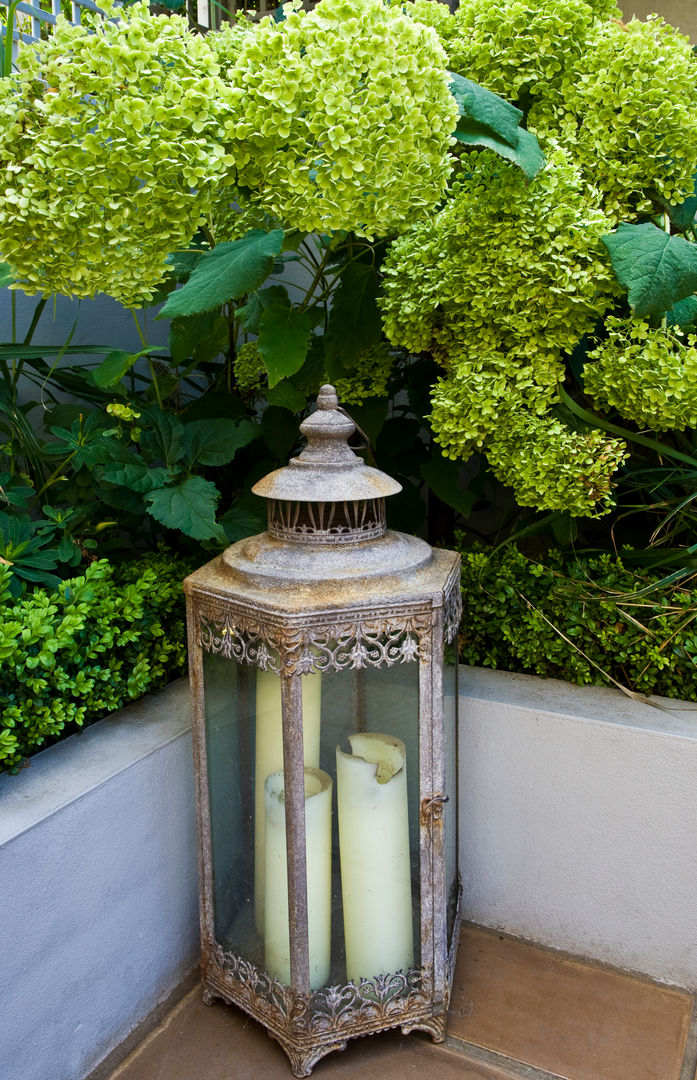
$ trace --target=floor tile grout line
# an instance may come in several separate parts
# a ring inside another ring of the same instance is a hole
[[[508,1071],[512,1080],[557,1080],[571,1080],[559,1074],[546,1071],[504,1055],[450,1035],[446,1037],[445,1045],[469,1059]]]
[[[679,1076],[679,1080],[697,1080],[697,994],[693,998],[692,1013],[687,1035],[681,1071]]]
[[[140,1055],[152,1042],[159,1038],[195,996],[200,997],[201,991],[200,983],[191,988],[162,1019],[127,1055],[114,1069],[108,1080],[116,1080]]]

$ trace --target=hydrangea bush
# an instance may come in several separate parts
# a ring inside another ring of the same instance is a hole
[[[25,291],[88,296],[103,290],[130,306],[147,302],[161,284],[184,283],[165,303],[177,372],[154,382],[154,400],[182,402],[182,380],[203,364],[207,389],[239,398],[218,416],[254,416],[265,400],[276,412],[261,426],[274,452],[289,448],[278,413],[301,410],[320,381],[335,380],[345,400],[362,410],[409,379],[409,367],[432,362],[430,411],[416,392],[413,406],[447,459],[458,463],[483,450],[496,477],[512,486],[520,505],[594,516],[611,508],[615,473],[627,456],[620,429],[603,415],[615,409],[623,421],[667,431],[694,425],[692,394],[679,383],[692,373],[694,342],[669,329],[659,304],[632,311],[615,274],[615,253],[605,242],[620,221],[662,227],[665,242],[681,241],[666,260],[688,271],[680,301],[697,286],[695,245],[673,235],[663,216],[692,195],[697,161],[697,64],[686,41],[659,19],[623,24],[612,0],[466,0],[455,15],[434,0],[387,4],[379,0],[323,0],[309,13],[293,0],[280,21],[240,22],[204,39],[191,35],[182,17],[152,17],[142,2],[95,26],[94,34],[61,21],[53,37],[24,52],[16,75],[0,82],[0,161],[6,194],[0,208],[3,256]],[[592,397],[596,414],[570,407],[568,393]],[[136,361],[112,362],[114,391]],[[277,276],[289,261],[297,264],[294,281]],[[578,357],[578,342],[594,339],[594,352]],[[219,372],[210,365],[224,351]]]
[[[60,16],[54,33],[31,49],[21,49],[16,77],[0,81],[0,165],[3,193],[0,208],[1,250],[27,293],[92,296],[100,290],[132,306],[149,299],[165,274],[167,255],[187,245],[199,225],[206,222],[216,190],[234,180],[234,160],[220,139],[221,124],[233,107],[230,86],[220,78],[217,57],[205,38],[191,36],[184,19],[150,15],[145,2],[120,10],[118,22],[99,20],[93,29],[69,24]]]
[[[435,32],[378,0],[323,0],[311,13],[293,9],[284,21],[263,20],[257,33],[250,36],[230,74],[239,114],[225,123],[224,130],[235,160],[240,184],[252,190],[264,208],[301,232],[350,230],[359,235],[387,234],[409,223],[435,204],[443,193],[450,169],[447,153],[458,110],[448,87],[443,50]]]

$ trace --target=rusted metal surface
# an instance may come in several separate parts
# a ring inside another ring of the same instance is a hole
[[[305,449],[284,468],[272,472],[254,485],[252,492],[268,499],[319,503],[359,502],[363,500],[379,499],[399,492],[402,485],[381,471],[368,466],[347,444],[356,429],[355,423],[338,407],[338,400],[333,387],[326,385],[320,389],[316,410],[299,428],[308,441]]]
[[[283,729],[284,786],[286,833],[288,856],[288,898],[291,986],[292,992],[305,997],[310,991],[310,968],[309,955],[306,854],[304,758],[303,747],[302,690],[300,675],[283,675],[281,681]]]
[[[379,494],[369,490],[375,479],[346,443],[355,425],[337,409],[333,389],[324,387],[319,408],[302,426],[310,445],[290,466],[257,485],[256,491],[272,500],[270,518],[279,528],[237,544],[186,579],[194,702],[202,903],[203,972],[206,1000],[218,996],[241,1007],[264,1024],[286,1051],[296,1076],[307,1076],[319,1058],[346,1045],[347,1039],[394,1027],[423,1030],[442,1041],[459,929],[459,910],[448,942],[448,893],[452,883],[446,881],[442,812],[443,800],[456,794],[445,791],[444,745],[443,670],[445,644],[455,637],[460,614],[459,557],[398,533],[382,530],[380,501],[399,487],[385,477]],[[308,946],[301,677],[313,672],[353,671],[354,724],[365,727],[364,670],[418,662],[419,666],[419,964],[413,971],[388,973],[351,983],[311,990]],[[215,938],[212,898],[212,866],[201,658],[204,651],[219,654],[247,667],[274,671],[282,677],[282,701],[292,985],[286,987],[247,957],[229,951]],[[335,508],[348,499],[349,503],[374,500],[377,511],[356,517]],[[372,539],[355,535],[366,521],[381,526]],[[287,506],[304,502],[313,509],[304,517]]]

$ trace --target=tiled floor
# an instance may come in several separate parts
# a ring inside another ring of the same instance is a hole
[[[344,1053],[331,1055],[317,1064],[313,1075],[322,1080],[404,1080],[408,1078],[447,1080],[692,1080],[694,1034],[694,1000],[690,994],[603,969],[470,926],[463,933],[448,1024],[449,1045],[435,1047],[427,1037],[393,1032],[353,1041]],[[291,1080],[286,1056],[262,1028],[238,1010],[218,1002],[211,1007],[203,1006],[198,988],[187,995],[164,1021],[111,1075],[112,1080]]]

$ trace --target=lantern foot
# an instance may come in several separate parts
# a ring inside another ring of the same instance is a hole
[[[212,1006],[216,1000],[220,999],[220,995],[216,994],[208,987],[204,987],[202,993],[202,999],[203,1003],[207,1006]]]
[[[315,1065],[325,1056],[332,1052],[346,1050],[347,1040],[326,1045],[315,1047],[308,1051],[300,1051],[280,1038],[273,1032],[273,1036],[279,1042],[289,1059],[293,1075],[298,1078],[306,1078],[310,1075]]]
[[[401,1030],[403,1034],[407,1035],[416,1030],[421,1030],[426,1032],[431,1035],[433,1042],[438,1043],[444,1042],[446,1038],[446,1020],[445,1016],[435,1016],[433,1017],[420,1019],[408,1024],[402,1025]]]

